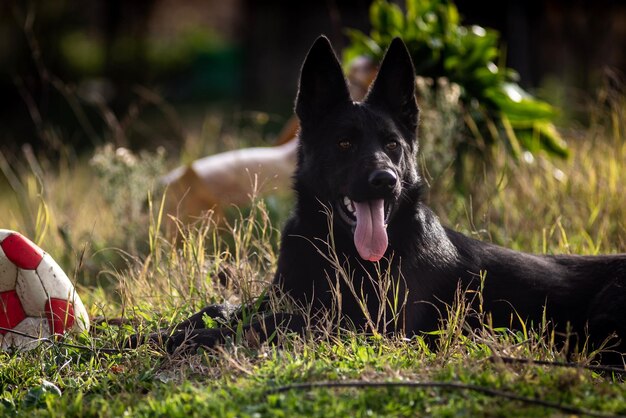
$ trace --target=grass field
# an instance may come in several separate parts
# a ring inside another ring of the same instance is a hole
[[[30,352],[0,353],[0,416],[255,416],[503,416],[626,415],[626,387],[621,374],[584,367],[565,367],[558,363],[567,360],[546,336],[532,330],[519,334],[500,329],[463,334],[463,305],[452,307],[448,324],[442,328],[440,349],[432,352],[419,337],[409,339],[360,336],[350,332],[308,340],[290,337],[282,348],[258,344],[242,336],[215,351],[202,351],[192,355],[168,355],[149,345],[135,350],[120,350],[120,340],[137,329],[152,329],[181,319],[207,303],[242,300],[259,294],[271,278],[276,259],[283,201],[256,202],[242,213],[234,212],[228,224],[218,225],[208,217],[191,226],[181,226],[175,243],[163,233],[159,193],[145,194],[154,175],[172,162],[157,154],[129,155],[106,149],[91,163],[68,152],[53,164],[25,154],[23,161],[1,162],[6,178],[0,189],[1,228],[17,229],[37,242],[61,264],[75,282],[92,318],[132,318],[132,324],[117,326],[103,322],[86,335],[69,338],[62,342],[44,343]],[[571,253],[592,254],[626,252],[626,109],[623,98],[604,108],[599,104],[590,128],[563,130],[573,153],[568,161],[547,160],[539,156],[514,163],[503,150],[496,150],[490,163],[474,162],[470,192],[461,196],[453,191],[451,172],[432,180],[430,203],[445,223],[470,235],[519,250],[538,253]],[[216,276],[225,269],[231,272],[231,280],[221,282]],[[584,366],[591,364],[585,354],[576,359]],[[511,358],[535,360],[514,362]]]

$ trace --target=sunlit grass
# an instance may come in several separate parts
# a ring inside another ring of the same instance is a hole
[[[493,415],[536,416],[556,411],[477,394],[437,389],[317,389],[307,393],[267,394],[267,389],[297,382],[358,380],[371,381],[447,381],[475,384],[589,409],[626,413],[625,388],[618,380],[588,370],[499,363],[494,355],[563,361],[562,352],[551,343],[550,336],[530,329],[516,333],[487,327],[467,334],[462,321],[470,313],[462,302],[449,308],[449,323],[440,332],[439,350],[433,351],[419,337],[411,340],[378,336],[368,338],[351,333],[310,340],[288,339],[281,349],[244,340],[232,341],[217,352],[205,351],[186,357],[171,356],[148,346],[111,355],[98,349],[119,347],[122,337],[137,330],[152,330],[181,319],[206,304],[226,301],[235,303],[257,297],[271,280],[276,263],[279,233],[264,202],[256,199],[248,210],[234,211],[225,223],[208,214],[191,225],[163,217],[160,190],[152,190],[140,201],[140,213],[128,220],[106,197],[106,184],[86,159],[61,158],[57,163],[33,160],[9,164],[14,177],[0,188],[0,209],[4,228],[19,230],[34,239],[67,270],[92,316],[123,317],[133,321],[121,326],[105,323],[96,327],[94,334],[78,338],[73,342],[93,347],[89,350],[47,344],[27,353],[0,353],[1,412],[38,416],[122,416],[203,416],[302,415],[318,416],[379,415]],[[590,254],[626,252],[626,214],[623,191],[626,187],[626,140],[623,116],[609,115],[606,126],[597,122],[588,130],[566,132],[573,155],[568,161],[548,160],[538,155],[515,163],[503,150],[495,150],[490,163],[474,162],[470,193],[462,196],[453,191],[452,172],[432,180],[430,203],[445,223],[473,236],[519,250],[538,253],[573,253]],[[170,234],[162,232],[166,221],[177,227]]]
[[[572,157],[565,161],[548,160],[541,156],[534,157],[528,156],[526,161],[513,162],[502,152],[498,152],[488,168],[483,167],[482,173],[475,176],[468,197],[448,193],[451,179],[444,178],[435,184],[439,188],[433,191],[432,203],[438,214],[445,222],[465,232],[496,243],[519,250],[537,253],[573,253],[592,254],[626,252],[626,215],[622,191],[626,185],[626,141],[611,141],[598,137],[571,139]]]

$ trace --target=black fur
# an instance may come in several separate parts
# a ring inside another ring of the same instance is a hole
[[[330,252],[326,244],[332,241],[339,262],[348,268],[352,282],[367,304],[368,310],[375,319],[380,305],[377,289],[379,271],[390,271],[401,294],[408,296],[398,322],[384,324],[379,331],[401,331],[410,336],[437,329],[446,305],[452,305],[457,289],[478,290],[482,285],[484,310],[490,313],[495,327],[519,327],[519,318],[530,324],[540,324],[545,311],[547,319],[560,331],[571,330],[580,346],[587,337],[596,348],[613,332],[626,338],[626,255],[598,256],[541,256],[522,253],[472,239],[444,227],[422,200],[424,186],[416,167],[418,110],[415,99],[414,69],[404,43],[399,39],[392,41],[370,93],[363,102],[357,103],[351,100],[341,68],[328,40],[320,36],[311,49],[302,68],[296,110],[301,126],[297,169],[293,180],[298,202],[284,229],[274,285],[302,305],[310,304],[312,312],[338,306],[333,286],[337,283],[341,292],[340,307],[344,322],[368,332],[368,323],[356,298],[341,279],[337,280],[335,268],[324,256]],[[357,202],[384,199],[388,223],[387,229],[388,245],[383,258],[377,263],[363,259],[356,250],[350,215],[341,204],[344,195]],[[204,329],[202,313],[234,321],[241,319],[241,311],[227,311],[224,307],[210,306],[178,326],[165,337],[171,350],[184,342],[211,347],[234,333],[231,328]],[[262,339],[273,334],[277,326],[304,334],[306,322],[300,314],[270,313],[266,318],[246,325],[258,331]],[[617,350],[624,353],[625,345],[621,342]]]

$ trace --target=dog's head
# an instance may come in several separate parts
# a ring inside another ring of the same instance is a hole
[[[376,261],[382,258],[388,246],[387,223],[392,221],[408,190],[416,188],[420,181],[416,166],[418,110],[415,98],[415,81],[414,68],[405,44],[398,38],[393,40],[381,64],[378,75],[363,102],[352,102],[340,64],[327,38],[319,37],[309,51],[301,70],[300,84],[295,109],[301,124],[300,139],[301,143],[295,183],[314,194],[316,198],[333,206],[336,220],[353,233],[355,246],[363,259]]]

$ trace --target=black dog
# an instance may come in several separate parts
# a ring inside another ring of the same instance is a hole
[[[458,290],[482,290],[482,311],[489,313],[494,327],[514,327],[522,322],[537,325],[546,317],[556,329],[574,336],[581,347],[588,339],[595,348],[614,332],[624,340],[626,332],[626,255],[588,257],[584,256],[540,256],[521,253],[469,238],[446,228],[422,201],[424,185],[416,167],[418,110],[415,98],[415,78],[413,64],[404,43],[396,38],[390,45],[371,90],[362,103],[352,101],[339,63],[328,40],[321,36],[310,50],[303,65],[295,110],[301,122],[298,162],[294,180],[297,202],[294,212],[284,229],[274,285],[302,305],[308,305],[313,313],[330,307],[341,314],[342,321],[366,332],[373,326],[382,332],[399,331],[409,336],[437,329],[443,311],[453,303]],[[241,318],[241,310],[232,311],[226,306],[212,305],[162,335],[171,350],[182,344],[213,346],[234,333],[231,327],[204,329],[203,314],[237,322]],[[245,329],[255,329],[264,340],[279,328],[305,333],[307,326],[303,315],[273,312],[264,319],[247,324]],[[383,276],[391,279],[388,287],[380,286]],[[620,343],[617,352],[625,352],[626,344]]]

